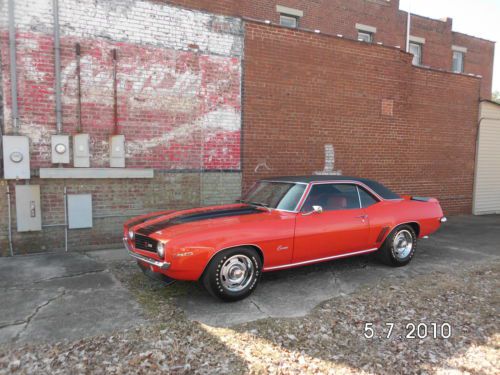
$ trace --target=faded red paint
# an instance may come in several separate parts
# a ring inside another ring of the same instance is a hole
[[[201,54],[196,51],[185,51],[92,39],[83,40],[64,36],[61,41],[62,54],[63,128],[66,134],[76,133],[77,99],[75,45],[80,42],[81,46],[82,129],[91,136],[91,167],[108,167],[109,154],[108,139],[113,131],[113,63],[111,51],[117,48],[118,121],[126,138],[127,156],[127,166],[163,169],[240,169],[241,61],[237,58]],[[17,46],[19,108],[21,119],[21,133],[30,136],[32,143],[32,168],[50,167],[50,135],[55,133],[54,60],[53,36],[36,33],[18,33]],[[3,65],[4,92],[10,92],[8,56],[8,35],[2,34],[2,61],[8,63]],[[11,105],[11,97],[6,95],[7,112]],[[10,119],[6,115],[7,131],[10,126]]]

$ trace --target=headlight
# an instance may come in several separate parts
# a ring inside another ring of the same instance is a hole
[[[158,242],[157,247],[157,253],[159,257],[163,258],[165,254],[165,246],[162,242]]]
[[[134,230],[129,230],[128,232],[128,236],[130,240],[133,240],[135,235],[133,231]]]

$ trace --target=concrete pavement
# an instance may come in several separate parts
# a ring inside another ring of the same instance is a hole
[[[71,340],[124,328],[133,327],[144,322],[142,310],[129,293],[108,270],[105,264],[83,254],[52,254],[21,256],[10,258],[0,258],[0,343],[11,342],[25,343],[30,342],[57,341],[65,339]]]
[[[200,288],[190,288],[189,293],[175,297],[175,303],[182,308],[189,319],[215,326],[229,326],[268,317],[292,317],[305,315],[321,302],[343,294],[347,294],[365,286],[377,285],[382,281],[389,281],[391,285],[390,293],[397,292],[398,285],[402,280],[435,272],[452,273],[455,269],[488,262],[500,262],[500,215],[479,217],[465,216],[452,218],[440,231],[429,239],[419,241],[417,252],[409,267],[393,268],[382,265],[369,256],[345,259],[294,269],[264,274],[260,285],[251,297],[237,303],[223,303],[211,297]],[[70,340],[136,326],[144,323],[143,310],[109,270],[109,263],[122,261],[132,262],[122,249],[86,253],[46,254],[0,259],[0,343]],[[134,267],[132,272],[142,272]],[[177,288],[175,283],[167,288]]]

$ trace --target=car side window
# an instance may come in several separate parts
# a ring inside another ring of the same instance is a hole
[[[360,207],[358,194],[356,186],[351,184],[319,184],[313,186],[303,206],[302,211],[304,212],[308,212],[312,210],[314,206],[321,206],[324,211],[330,211],[352,209],[359,209]]]
[[[378,200],[369,193],[363,188],[358,186],[358,188],[360,196],[361,203],[363,208],[366,208],[378,203]]]

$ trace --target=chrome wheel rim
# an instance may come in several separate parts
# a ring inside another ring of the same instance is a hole
[[[398,232],[394,238],[393,244],[394,254],[397,259],[404,259],[408,257],[411,252],[413,248],[413,237],[411,233],[407,230],[403,230]]]
[[[254,272],[254,265],[250,258],[244,255],[235,255],[225,260],[221,268],[220,277],[221,284],[228,290],[232,292],[238,292],[244,290],[251,282]]]

